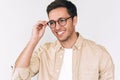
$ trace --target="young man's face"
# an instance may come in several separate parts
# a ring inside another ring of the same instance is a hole
[[[52,27],[51,29],[53,33],[57,38],[60,42],[62,42],[67,41],[67,40],[72,38],[74,31],[75,33],[75,29],[76,19],[75,21],[76,17],[75,19],[73,18],[72,20],[72,18],[68,13],[66,8],[62,7],[58,8],[57,8],[50,11],[48,17],[49,15],[49,20],[51,21],[52,20],[56,21],[56,25],[53,29]],[[66,21],[66,25],[64,21],[62,26],[62,22],[64,19],[68,19]],[[59,23],[58,21],[59,19]]]

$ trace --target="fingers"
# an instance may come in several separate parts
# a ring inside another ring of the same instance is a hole
[[[46,27],[47,25],[47,21],[38,21],[37,26],[42,27]]]
[[[41,29],[45,29],[47,25],[47,21],[38,21],[36,25],[35,24],[34,29],[41,30]]]
[[[32,37],[31,38],[36,40],[39,41],[42,37],[45,31],[46,25],[47,27],[47,22],[45,21],[38,21],[36,25],[34,25],[32,32]]]

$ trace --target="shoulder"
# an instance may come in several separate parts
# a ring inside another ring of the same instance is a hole
[[[93,54],[95,54],[101,56],[106,56],[110,57],[110,55],[104,46],[96,43],[97,42],[91,41],[93,40],[84,39],[83,42],[83,47],[89,51]]]
[[[111,62],[109,63],[112,64],[112,58],[110,54],[105,47],[101,45],[96,43],[93,41],[86,39],[84,39],[83,44],[83,49],[85,50],[83,50],[86,54],[90,54],[88,55],[95,57],[93,58],[97,58],[100,63],[105,65],[107,62]]]
[[[99,70],[101,74],[105,74],[108,73],[112,74],[114,71],[114,64],[111,56],[107,50],[106,50],[104,46],[98,44],[93,41],[86,39],[84,39],[83,42],[83,47],[82,47],[84,52],[85,52],[84,56],[85,55],[89,56],[87,58],[89,61],[88,62],[92,60],[92,61],[95,65],[95,61],[97,65],[98,64],[100,70]]]

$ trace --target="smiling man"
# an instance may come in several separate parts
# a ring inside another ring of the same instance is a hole
[[[51,3],[47,8],[48,18],[49,16],[49,21],[39,21],[33,28],[32,34],[30,39],[28,43],[16,61],[15,66],[15,67],[12,79],[15,80],[30,80],[32,76],[33,76],[38,73],[39,74],[38,79],[39,80],[114,80],[114,66],[111,57],[107,51],[101,46],[92,41],[86,39],[82,37],[79,33],[75,31],[75,29],[77,22],[77,11],[76,7],[72,2],[65,0],[56,0]],[[37,44],[41,39],[45,32],[45,30],[48,25],[55,36],[56,36],[58,40],[54,42],[46,43],[42,45],[35,51],[34,50]]]

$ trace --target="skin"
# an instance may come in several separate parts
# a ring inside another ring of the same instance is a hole
[[[21,53],[16,61],[15,65],[15,69],[17,67],[28,67],[30,64],[30,60],[33,52],[37,44],[41,39],[43,36],[45,32],[45,30],[47,26],[47,21],[38,21],[38,22],[33,28],[31,37],[28,43]],[[77,37],[77,35],[75,31],[75,27],[77,22],[77,18],[76,15],[73,19],[71,18],[67,20],[67,24],[64,26],[60,26],[57,22],[56,27],[55,29],[52,29],[53,34],[55,35],[61,44],[64,48],[72,48],[72,47],[76,41]],[[49,18],[49,20],[55,20],[55,21],[62,17],[63,18],[67,18],[71,16],[68,13],[66,8],[60,7],[62,8],[58,8],[54,9],[51,11],[50,12],[48,16]]]
[[[77,21],[77,17],[75,16],[73,19],[71,18],[67,20],[67,24],[64,26],[60,26],[57,22],[56,24],[56,28],[53,30],[52,31],[54,35],[55,35],[62,45],[63,47],[67,48],[71,48],[74,44],[77,38],[77,36],[75,30],[75,26]],[[50,20],[55,20],[56,21],[60,18],[67,18],[71,16],[69,15],[66,8],[60,7],[62,8],[57,8],[51,11],[50,11],[49,15],[48,15]]]

